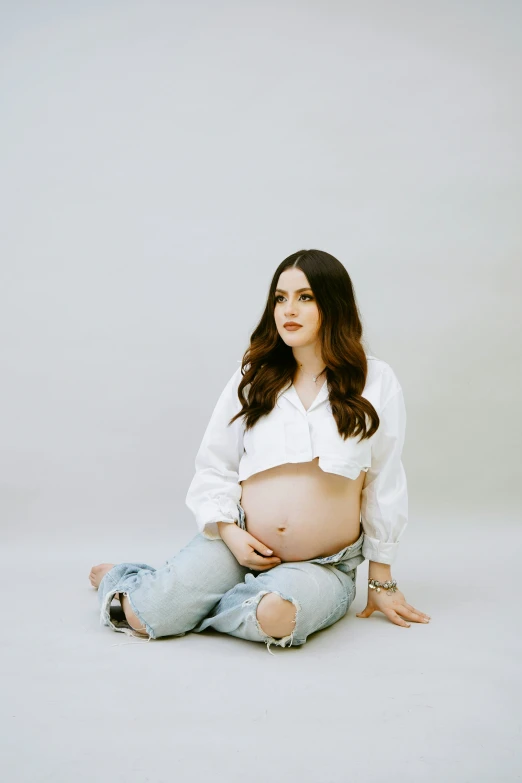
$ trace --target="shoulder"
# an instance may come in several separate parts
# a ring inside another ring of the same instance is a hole
[[[242,376],[242,363],[241,365],[242,360],[240,359],[238,360],[237,361],[236,366],[232,374],[231,379],[232,380],[239,382],[241,380]]]
[[[398,392],[403,390],[396,373],[389,363],[384,360],[372,355],[367,354],[368,368],[368,384],[379,386],[380,392],[380,398],[383,404]]]
[[[238,388],[243,378],[244,374],[242,368],[242,361],[240,358],[237,362],[236,367],[232,373],[229,378],[226,384],[225,390],[234,397],[234,401],[237,398]],[[250,388],[250,384],[248,384],[244,390],[247,394]]]
[[[232,373],[228,375],[228,380],[227,380],[223,391],[234,392],[238,387],[242,377],[241,366],[241,361],[240,359]]]

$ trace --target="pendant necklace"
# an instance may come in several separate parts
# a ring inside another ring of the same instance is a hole
[[[321,372],[316,375],[313,375],[311,376],[314,383],[317,384],[317,378],[325,372],[326,368],[325,366]],[[308,375],[310,374],[305,372],[301,369],[301,365],[299,366],[302,373],[306,375]]]

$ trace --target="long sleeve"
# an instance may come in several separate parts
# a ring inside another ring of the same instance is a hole
[[[238,520],[238,512],[237,505],[240,501],[242,489],[239,480],[238,468],[243,451],[243,419],[238,417],[229,427],[227,422],[242,408],[236,392],[241,379],[241,368],[238,368],[221,393],[206,429],[195,459],[195,474],[187,493],[186,504],[195,516],[198,529],[209,539],[220,539],[217,522],[234,522]]]
[[[361,521],[364,533],[362,554],[369,561],[391,564],[395,561],[398,551],[398,543],[408,523],[408,498],[407,481],[402,459],[402,452],[404,443],[406,426],[406,412],[402,389],[399,387],[387,402],[380,414],[380,425],[372,445],[371,468],[367,471],[361,497]]]

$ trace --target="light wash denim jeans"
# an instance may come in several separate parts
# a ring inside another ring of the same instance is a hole
[[[110,607],[115,593],[125,593],[134,612],[146,629],[148,640],[169,636],[182,636],[191,631],[199,633],[209,627],[221,632],[251,641],[264,642],[270,654],[270,643],[281,647],[303,645],[310,634],[332,625],[344,616],[355,598],[357,566],[365,560],[362,554],[363,532],[357,541],[333,555],[304,561],[284,562],[266,571],[257,571],[240,565],[222,539],[211,540],[199,533],[160,569],[141,563],[122,563],[114,566],[103,578],[99,586],[100,622],[116,631],[139,637],[123,619],[119,621],[111,616]],[[266,593],[276,593],[296,606],[295,627],[290,635],[276,639],[263,632],[256,615],[258,603]],[[238,503],[239,516],[238,525],[245,530],[245,511]]]

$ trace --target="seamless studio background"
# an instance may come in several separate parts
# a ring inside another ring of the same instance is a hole
[[[26,2],[0,2],[1,183],[0,288],[2,435],[0,441],[0,517],[5,583],[1,722],[5,781],[129,780],[194,779],[194,772],[229,781],[266,779],[268,751],[271,775],[302,780],[345,781],[352,774],[365,781],[469,780],[504,783],[520,780],[520,640],[516,626],[520,552],[520,408],[521,9],[515,2],[238,2]],[[258,645],[211,633],[145,644],[101,627],[88,573],[93,563],[137,560],[159,566],[198,532],[184,501],[201,437],[218,395],[235,368],[259,319],[274,268],[288,254],[309,246],[329,251],[345,265],[354,283],[369,352],[391,363],[404,389],[408,418],[404,462],[409,483],[410,521],[393,574],[410,603],[433,616],[429,627],[398,628],[381,616],[354,618],[365,605],[366,565],[359,570],[358,595],[347,617],[300,648],[276,649],[276,659]]]

